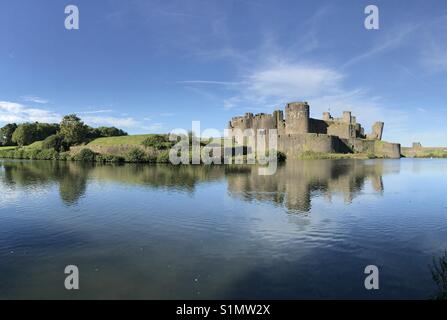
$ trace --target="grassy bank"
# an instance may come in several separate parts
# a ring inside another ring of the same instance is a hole
[[[368,153],[354,153],[350,154],[332,153],[315,152],[311,151],[307,151],[302,153],[298,156],[298,159],[303,160],[329,159],[333,160],[342,159],[361,159],[359,160],[373,159],[378,158],[376,155]]]
[[[111,146],[118,146],[122,145],[129,146],[135,146],[135,147],[139,146],[148,138],[156,136],[157,135],[151,134],[147,134],[143,135],[134,135],[114,137],[98,138],[87,144],[86,147],[93,147],[100,146],[104,147]]]
[[[434,149],[427,148],[421,149],[416,149],[416,150],[409,148],[403,148],[402,152],[405,157],[422,158],[447,158],[447,149],[438,149],[440,148]]]
[[[109,162],[120,163],[124,162],[133,163],[170,163],[169,156],[170,149],[176,142],[170,142],[167,135],[152,135],[142,135],[98,138],[85,145],[72,146],[68,152],[57,152],[54,148],[45,149],[42,141],[35,142],[29,146],[21,147],[4,148],[0,149],[0,158],[18,159],[41,160],[83,161],[86,162]],[[286,156],[278,151],[277,156],[278,161],[282,162],[286,160]],[[202,151],[207,141],[202,140],[201,145]],[[189,159],[192,159],[191,145],[190,150]],[[246,156],[243,156],[243,162],[246,162]],[[224,163],[223,152],[221,162]],[[209,152],[213,153],[210,148]]]
[[[18,147],[12,146],[7,146],[5,147],[0,147],[0,151],[7,151],[16,149]]]

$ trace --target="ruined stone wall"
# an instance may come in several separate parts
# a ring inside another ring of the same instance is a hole
[[[337,152],[339,145],[338,138],[326,135],[320,134],[286,134],[278,137],[278,151],[285,153],[289,157],[293,159],[298,157],[302,152],[309,151],[326,153],[330,153]]]
[[[266,134],[267,133],[269,129],[276,129],[276,120],[273,115],[269,114],[265,114],[261,113],[254,116],[252,122],[252,127],[255,131],[256,133],[256,130],[261,129],[266,130]]]
[[[330,135],[336,136],[342,139],[346,139],[355,138],[356,136],[356,126],[348,123],[338,122],[329,122],[329,124],[327,130],[327,134]]]
[[[386,142],[382,141],[374,140],[368,140],[356,138],[352,138],[350,139],[342,139],[343,143],[354,153],[368,153],[373,154],[377,156],[388,158],[401,158],[401,148],[400,144]]]
[[[392,143],[381,141],[375,141],[375,151],[374,153],[379,156],[382,156],[388,158],[400,158],[401,156],[401,145],[397,143]]]
[[[277,111],[272,114],[264,114],[264,113],[253,115],[252,113],[248,113],[243,117],[236,117],[231,120],[229,124],[229,129],[240,129],[241,132],[234,131],[234,138],[237,144],[242,145],[248,144],[244,137],[244,131],[248,129],[253,129],[256,138],[259,130],[262,130],[267,139],[269,135],[269,130],[273,129],[277,129],[278,125],[278,120],[282,125],[282,131],[284,131],[284,126],[282,116],[282,112]]]

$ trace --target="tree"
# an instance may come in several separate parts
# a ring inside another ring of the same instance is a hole
[[[37,131],[37,127],[32,124],[26,123],[18,126],[16,130],[14,132],[12,136],[12,141],[21,147],[27,145],[28,145],[36,141]]]
[[[17,124],[13,123],[12,124],[8,124],[1,128],[0,131],[0,146],[10,146],[14,144],[12,140],[12,136],[14,132],[17,128],[18,127]]]
[[[12,142],[16,143],[20,146],[28,145],[34,142],[43,140],[57,132],[59,127],[57,124],[53,124],[41,123],[35,122],[37,123],[26,123],[19,125],[12,135]]]
[[[45,139],[50,136],[56,134],[59,130],[59,124],[55,124],[41,123],[36,122],[34,125],[36,126],[36,138],[35,136],[36,141],[40,141]]]
[[[60,124],[60,133],[64,138],[67,143],[71,145],[81,144],[81,143],[85,142],[88,137],[89,132],[89,128],[81,120],[81,119],[74,114],[64,116]]]
[[[59,134],[55,134],[48,137],[43,141],[42,145],[42,149],[53,149],[57,151],[58,152],[63,151],[67,151],[69,148],[63,136]]]
[[[115,127],[103,127],[93,128],[89,127],[89,131],[88,138],[92,140],[97,138],[106,137],[111,137],[124,136],[129,135],[124,131]]]
[[[122,136],[126,136],[127,134],[126,132],[122,130],[115,127],[100,127],[96,129],[99,133],[101,137],[109,137]]]

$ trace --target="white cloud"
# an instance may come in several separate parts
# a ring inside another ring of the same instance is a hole
[[[60,114],[49,110],[29,107],[20,103],[5,101],[0,101],[0,123],[13,123],[36,122],[59,123],[62,117]],[[95,110],[93,111],[88,111],[83,113],[87,116],[81,116],[82,120],[87,124],[93,126],[114,126],[119,128],[132,129],[141,129],[145,130],[145,126],[141,122],[136,120],[132,117],[115,117],[94,115],[108,112],[110,110]],[[152,124],[149,128],[153,130],[162,128],[160,124]]]
[[[270,98],[309,97],[314,96],[326,91],[334,91],[344,77],[336,71],[328,68],[308,65],[292,64],[282,63],[275,66],[270,67],[255,71],[247,77],[246,83],[248,92],[255,96],[259,97],[263,99]]]
[[[324,94],[333,93],[338,91],[344,76],[333,69],[316,65],[281,62],[276,61],[251,71],[246,75],[242,76],[240,81],[231,82],[221,81],[210,81],[204,80],[184,81],[181,83],[192,85],[206,85],[210,84],[223,86],[228,90],[233,92],[233,96],[227,98],[223,101],[225,109],[235,108],[239,106],[249,107],[260,106],[270,106],[282,102],[299,99],[300,100]]]
[[[29,122],[46,122],[51,123],[60,121],[61,117],[60,115],[54,112],[48,110],[35,108],[31,108],[19,103],[4,101],[0,101],[0,122],[5,122],[9,123],[14,122],[18,123]]]
[[[82,118],[85,123],[89,125],[96,126],[112,126],[120,128],[132,128],[139,127],[142,125],[132,117],[123,118],[113,117],[88,116],[87,116]]]

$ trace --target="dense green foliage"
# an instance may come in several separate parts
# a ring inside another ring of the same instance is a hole
[[[36,123],[26,123],[19,125],[12,135],[12,142],[19,146],[23,146],[28,145],[36,141],[44,140],[49,136],[56,134],[59,129],[59,124]]]
[[[173,146],[174,146],[175,142],[169,141],[169,139],[168,135],[152,135],[148,137],[141,143],[141,144],[146,147],[151,147],[157,150],[164,150],[169,149]]]
[[[96,128],[89,128],[89,137],[91,140],[99,138],[110,137],[127,136],[128,134],[124,131],[115,127],[100,127]]]
[[[125,159],[127,162],[138,163],[147,162],[148,160],[147,156],[146,158],[146,153],[142,150],[138,148],[135,148],[128,152]]]
[[[59,152],[69,151],[70,146],[85,144],[97,138],[125,136],[127,133],[120,129],[113,127],[106,127],[92,128],[84,124],[75,114],[64,116],[60,124],[36,123],[24,123],[19,125],[12,123],[0,128],[0,147],[5,146],[13,146],[26,147],[28,149],[40,149],[44,150],[49,149]]]
[[[69,145],[65,139],[61,134],[55,134],[46,138],[42,143],[42,148],[45,149],[53,149],[59,152],[62,151],[68,151],[70,146]]]
[[[12,136],[14,132],[17,128],[18,127],[17,124],[13,123],[12,124],[8,124],[1,128],[0,129],[0,146],[13,146],[14,144],[14,142],[12,140]]]
[[[159,163],[170,163],[169,156],[169,150],[163,150],[157,155],[156,162]]]
[[[52,149],[43,150],[19,148],[20,149],[8,150],[0,150],[0,158],[22,159],[37,160],[60,160],[60,154]]]
[[[87,148],[83,148],[78,154],[74,156],[74,160],[78,161],[91,162],[95,162],[96,157],[96,153],[95,153],[91,150]]]
[[[81,120],[81,119],[74,114],[70,115],[64,116],[61,122],[60,127],[60,133],[64,138],[66,142],[70,145],[77,145],[85,142],[88,137],[89,132],[89,128]]]

